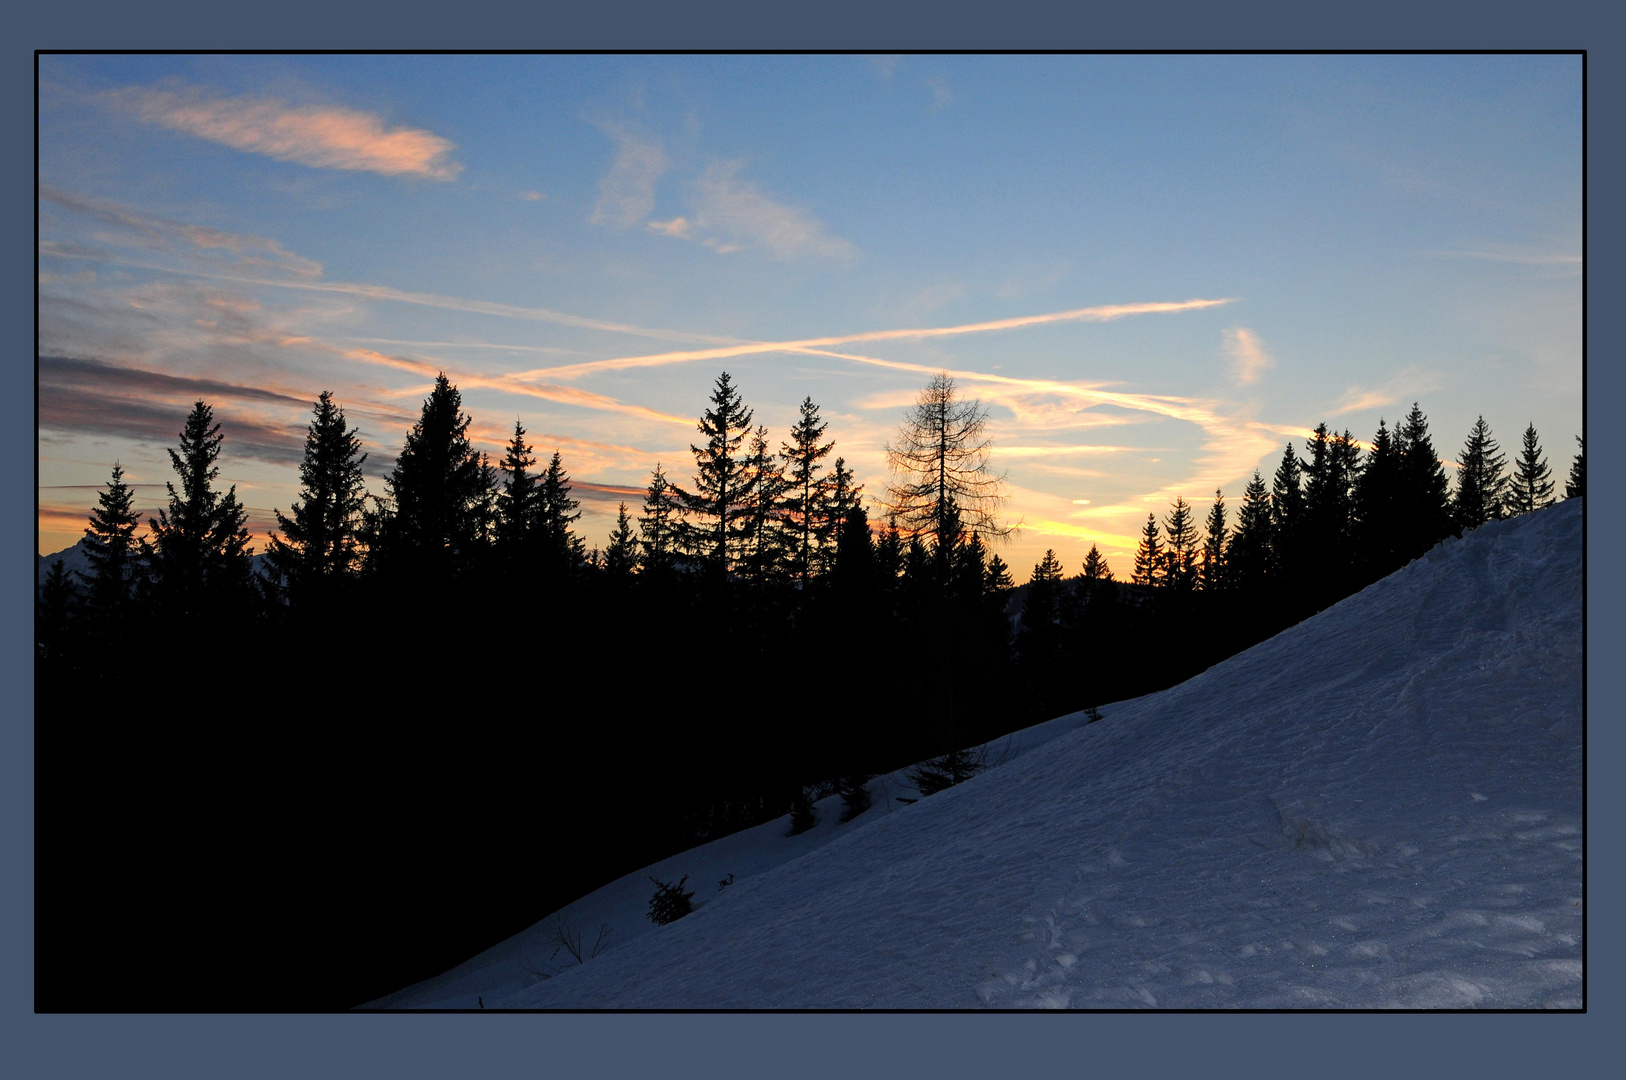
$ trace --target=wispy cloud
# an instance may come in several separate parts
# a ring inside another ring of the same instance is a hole
[[[944,80],[936,77],[925,79],[926,86],[930,89],[932,96],[932,104],[934,111],[940,111],[954,102],[954,95]]]
[[[118,235],[103,240],[119,240],[140,248],[156,251],[188,250],[213,254],[228,253],[236,266],[285,271],[304,277],[319,277],[323,269],[322,264],[289,251],[275,240],[248,234],[229,232],[211,227],[188,224],[141,212],[113,202],[41,184],[38,192],[42,201],[116,228]],[[87,253],[87,257],[101,257],[96,253]]]
[[[1439,389],[1444,383],[1438,372],[1408,366],[1378,387],[1363,387],[1356,385],[1349,386],[1330,413],[1335,416],[1375,409],[1385,406],[1404,404]]]
[[[1231,359],[1231,371],[1238,384],[1247,385],[1255,383],[1263,372],[1274,366],[1275,361],[1265,350],[1261,341],[1252,330],[1242,327],[1231,327],[1223,331],[1225,349]]]
[[[519,193],[519,198],[524,201],[540,201],[545,197],[542,192],[534,190],[527,190]]]
[[[669,167],[669,158],[660,142],[620,122],[601,120],[594,124],[617,144],[617,155],[608,172],[600,182],[599,195],[589,219],[592,223],[628,229],[646,219],[654,209],[656,183]]]
[[[196,86],[125,87],[104,95],[110,103],[134,113],[141,120],[243,151],[308,166],[449,181],[457,176],[463,167],[449,158],[455,144],[422,128],[388,127],[378,114],[331,104],[297,105],[271,98],[221,96]]]
[[[945,327],[885,330],[782,341],[736,343],[709,348],[613,358],[520,373],[518,377],[547,377],[566,379],[601,371],[658,366],[700,360],[710,360],[768,353],[814,351],[833,346],[865,342],[935,338],[1013,329],[1068,321],[1101,322],[1141,314],[1170,313],[1204,309],[1230,303],[1230,299],[1197,299],[1180,302],[1161,302],[1109,305]],[[937,370],[901,363],[892,365],[905,370]],[[853,359],[845,354],[831,353],[838,358]],[[874,363],[893,364],[874,359]]]
[[[857,248],[847,240],[830,235],[823,224],[806,210],[779,202],[762,191],[755,182],[741,178],[742,160],[714,162],[696,182],[697,205],[693,224],[703,231],[723,233],[727,239],[710,244],[719,251],[755,248],[767,251],[773,258],[787,261],[806,255],[843,258],[857,255]]]
[[[685,239],[689,237],[693,230],[693,224],[683,216],[679,216],[667,221],[649,221],[645,227],[651,232],[676,238]]]

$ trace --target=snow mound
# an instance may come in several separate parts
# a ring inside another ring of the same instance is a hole
[[[624,941],[586,962],[485,998],[484,1007],[552,1009],[611,1008],[1582,1008],[1582,503],[1573,499],[1547,510],[1479,528],[1315,617],[1171,690],[1105,708],[1100,724],[1062,717],[1005,765],[913,805],[863,816],[798,855],[712,894],[692,915]]]

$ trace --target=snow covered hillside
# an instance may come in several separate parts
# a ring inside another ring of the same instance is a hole
[[[1167,691],[1104,708],[1100,724],[1069,716],[1017,735],[1004,765],[912,805],[892,801],[838,827],[839,800],[828,800],[814,832],[787,839],[783,820],[704,846],[605,887],[559,913],[590,940],[601,922],[612,925],[611,946],[582,964],[550,962],[549,921],[442,976],[374,1004],[389,1007],[610,1008],[1017,1008],[1582,1007],[1582,501],[1478,528],[1314,618]],[[644,917],[652,875],[672,882],[685,873],[701,907],[673,924],[654,928]]]

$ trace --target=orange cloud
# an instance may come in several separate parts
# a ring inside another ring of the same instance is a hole
[[[247,152],[314,167],[421,177],[441,181],[454,180],[463,167],[450,159],[453,143],[426,130],[405,127],[387,128],[382,118],[372,113],[336,105],[296,105],[270,98],[220,97],[194,87],[171,89],[132,87],[110,92],[107,99],[145,121]]]

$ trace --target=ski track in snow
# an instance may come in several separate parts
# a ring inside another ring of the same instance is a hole
[[[1173,689],[1105,708],[1106,721],[1086,726],[1077,715],[1044,725],[1048,739],[1001,767],[898,812],[871,811],[797,856],[742,879],[687,916],[528,987],[457,968],[492,985],[485,1004],[516,1008],[1580,1008],[1582,980],[1581,508],[1578,499],[1452,540],[1366,591]],[[431,1004],[429,991],[384,999],[392,1005]],[[784,833],[781,821],[758,827],[763,839]]]

